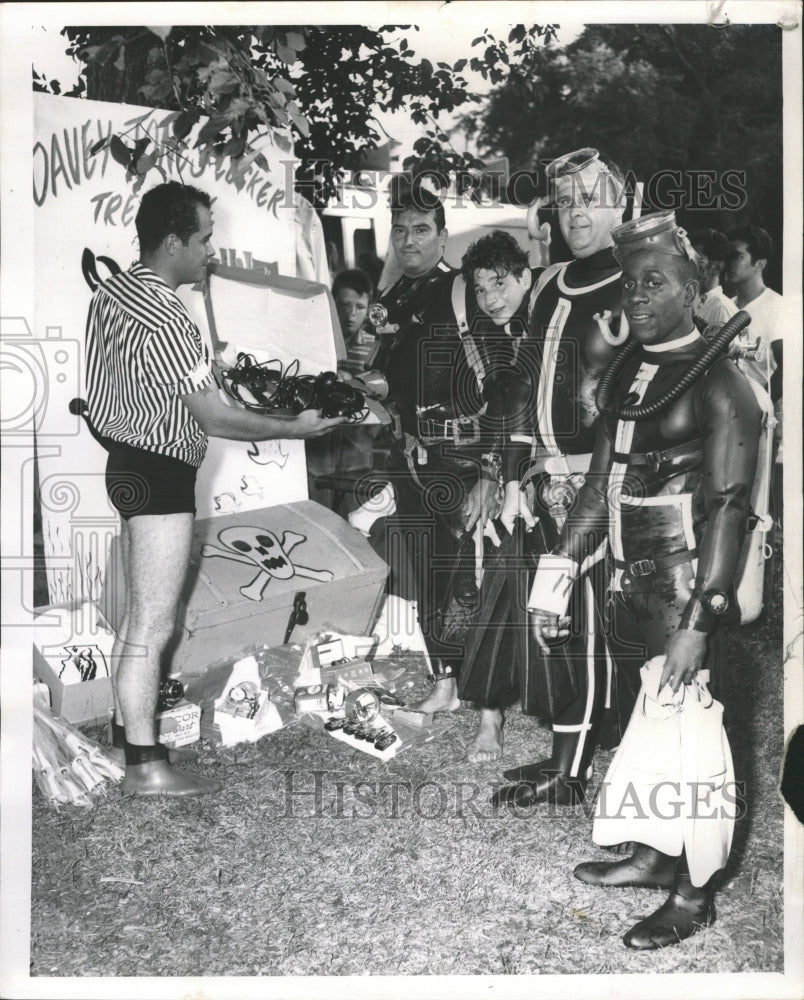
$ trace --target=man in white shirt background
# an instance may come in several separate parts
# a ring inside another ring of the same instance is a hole
[[[733,256],[726,273],[727,282],[738,309],[747,311],[751,316],[751,325],[733,342],[732,351],[741,370],[767,388],[775,404],[782,398],[782,296],[764,284],[763,273],[773,253],[773,241],[765,230],[752,224],[732,229],[727,235],[733,246]]]
[[[724,235],[717,230],[709,228],[697,230],[689,234],[689,239],[698,257],[698,265],[700,280],[700,297],[693,312],[709,326],[720,326],[737,313],[738,307],[723,291],[721,281],[734,253],[732,245]]]
[[[729,231],[727,235],[733,246],[733,255],[724,277],[728,288],[738,309],[747,311],[751,316],[751,325],[732,342],[730,352],[742,372],[766,388],[773,402],[776,420],[775,434],[774,463],[781,463],[782,427],[783,301],[780,294],[765,285],[764,272],[773,254],[773,241],[765,229],[752,225],[743,225]],[[778,483],[774,486],[776,518],[780,518],[782,491]]]

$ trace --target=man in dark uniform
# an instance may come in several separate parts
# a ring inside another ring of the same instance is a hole
[[[403,337],[405,326],[422,324],[421,314],[428,304],[434,285],[446,274],[452,273],[453,269],[443,259],[444,250],[448,236],[443,203],[433,192],[403,174],[390,189],[392,215],[391,246],[403,275],[388,289],[381,293],[379,303],[383,308],[378,312],[372,311],[369,316],[380,334],[386,337],[396,331]],[[386,356],[387,350],[381,349],[380,358]]]
[[[418,411],[425,397],[424,383],[438,382],[444,371],[425,373],[422,341],[429,341],[435,316],[431,304],[439,284],[454,271],[442,258],[448,234],[442,200],[416,180],[403,174],[391,187],[391,247],[403,274],[368,312],[381,342],[373,366],[386,376],[390,388],[387,404],[393,419],[386,470],[394,491],[396,511],[385,523],[383,536],[375,539],[391,568],[389,590],[417,603],[417,612],[435,676],[452,675],[438,640],[438,614],[448,585],[449,569],[435,567],[436,550],[441,561],[451,567],[462,528],[454,519],[455,504],[430,503],[430,497],[441,492],[446,479],[447,489],[457,478],[461,507],[464,476],[472,486],[475,476],[474,463],[441,463],[443,448],[425,445],[419,438]],[[458,707],[457,698],[442,702],[428,698],[425,706],[450,710]],[[454,354],[448,358],[447,370],[454,360]]]
[[[527,460],[506,473],[506,497],[501,520],[510,527],[518,513],[531,530],[534,522],[519,484],[527,480],[535,487],[536,512],[539,516],[538,547],[560,530],[588,465],[594,439],[595,391],[599,377],[628,331],[621,323],[620,267],[613,255],[611,230],[621,222],[624,206],[623,174],[617,165],[593,149],[583,149],[554,160],[547,169],[561,230],[574,259],[549,266],[538,279],[530,299],[530,336],[523,345],[519,367],[531,382],[530,434],[513,433],[510,446],[520,450],[524,441],[529,445]],[[504,772],[515,784],[501,787],[493,801],[529,806],[544,800],[566,805],[583,797],[587,773],[605,711],[610,701],[611,659],[602,618],[606,582],[604,549],[589,561],[573,592],[574,620],[585,625],[548,659],[536,644],[524,640],[525,617],[520,582],[510,584],[509,613],[513,618],[495,624],[509,632],[518,625],[523,637],[512,677],[512,659],[498,643],[496,656],[474,667],[485,675],[481,705],[501,711],[513,688],[518,686],[523,712],[550,716],[553,730],[553,749],[550,759]],[[520,533],[525,554],[534,547],[534,530]]]
[[[375,364],[388,378],[390,399],[396,411],[396,429],[387,468],[396,496],[396,514],[386,522],[386,557],[391,567],[391,587],[402,596],[415,600],[431,663],[433,690],[418,707],[424,711],[452,711],[460,707],[456,681],[463,655],[463,629],[477,605],[478,595],[474,575],[474,542],[467,529],[475,493],[483,461],[479,414],[483,408],[482,385],[486,368],[473,326],[478,312],[473,293],[462,277],[438,270],[446,267],[440,259],[446,237],[443,204],[428,191],[412,186],[396,189],[393,207],[392,244],[405,273],[382,301],[399,330],[382,336],[385,340]]]

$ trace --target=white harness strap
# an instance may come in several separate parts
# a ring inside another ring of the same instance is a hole
[[[623,561],[621,522],[622,488],[624,484],[628,464],[616,461],[612,463],[609,477],[608,490],[610,516],[609,520],[611,549],[615,559]],[[650,384],[660,367],[643,362],[637,372],[630,388],[631,397],[636,405],[641,403]],[[622,455],[628,455],[632,446],[636,421],[618,420],[615,438],[615,452]],[[619,591],[622,570],[616,569],[614,577],[614,588]]]
[[[685,493],[647,497],[632,496],[622,489],[626,479],[627,463],[613,462],[609,478],[608,489],[610,517],[609,521],[611,550],[616,561],[624,562],[624,552],[622,542],[622,516],[624,507],[674,506],[680,510],[684,537],[690,549],[694,549],[695,543],[692,519],[691,494]],[[643,362],[636,374],[629,393],[636,395],[635,404],[641,403],[651,382],[660,367]],[[635,428],[635,421],[619,420],[617,427],[614,451],[627,457],[632,446]],[[625,570],[618,568],[614,572],[613,590],[622,590],[621,580]],[[692,559],[693,572],[697,571],[697,559]]]
[[[557,262],[546,267],[539,277],[531,292],[528,311],[530,316],[534,308],[536,300],[541,291],[552,278],[568,266],[568,262]]]
[[[552,315],[545,334],[542,363],[537,394],[537,419],[540,438],[551,455],[557,456],[562,454],[555,437],[552,419],[553,391],[560,343],[564,327],[570,315],[571,307],[569,300],[562,297],[558,301]]]
[[[477,380],[478,388],[482,391],[486,370],[474,339],[469,330],[466,306],[466,282],[461,274],[457,274],[453,282],[451,298],[452,309],[457,323],[459,337],[461,341],[467,361],[473,370]]]
[[[466,306],[466,283],[462,275],[458,273],[453,282],[451,296],[452,309],[458,325],[459,335],[462,338],[468,331],[468,326]]]
[[[552,397],[559,342],[571,308],[569,300],[565,298],[559,298],[546,330],[542,358],[542,362],[537,391],[537,419],[540,438],[551,455],[561,455],[556,441],[552,424]],[[539,294],[553,278],[562,274],[570,262],[558,262],[547,267],[540,275],[531,293],[528,310],[529,324],[531,328],[533,314]]]

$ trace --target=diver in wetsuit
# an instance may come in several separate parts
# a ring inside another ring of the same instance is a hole
[[[547,654],[569,631],[565,595],[585,559],[608,536],[613,556],[613,625],[619,639],[642,648],[645,658],[666,655],[659,690],[689,685],[700,670],[708,669],[713,691],[729,708],[722,625],[740,619],[732,584],[747,523],[762,415],[748,383],[718,343],[711,345],[695,328],[692,314],[698,291],[695,254],[672,212],[657,213],[616,228],[613,235],[623,270],[623,304],[633,340],[598,386],[597,402],[603,413],[587,478],[553,553],[541,557],[528,604],[534,637]],[[660,948],[687,937],[714,921],[712,871],[704,884],[692,884],[684,853],[677,857],[638,841],[631,858],[582,864],[574,872],[581,881],[603,887],[639,886],[671,889],[665,904],[625,934],[625,945],[638,949]]]
[[[513,783],[499,789],[493,803],[532,806],[543,801],[567,805],[584,797],[588,769],[598,740],[611,686],[611,656],[605,638],[604,607],[607,581],[605,545],[574,588],[572,600],[576,618],[589,623],[548,659],[528,637],[526,603],[529,571],[522,569],[553,544],[572,503],[592,452],[597,412],[594,403],[596,383],[628,329],[621,328],[620,265],[614,257],[611,232],[621,221],[624,208],[624,177],[618,166],[594,149],[584,148],[553,160],[547,171],[561,231],[574,259],[549,266],[537,279],[530,301],[529,334],[520,351],[517,378],[510,392],[510,407],[520,413],[504,447],[503,463],[506,497],[501,516],[504,552],[511,568],[504,584],[501,570],[493,565],[484,584],[487,598],[480,614],[488,624],[484,635],[475,636],[465,667],[460,695],[481,705],[481,728],[486,732],[487,760],[502,753],[502,715],[518,691],[523,713],[550,717],[553,730],[551,758],[504,772]],[[513,399],[516,393],[529,402],[526,420]],[[531,502],[519,486],[530,483]]]

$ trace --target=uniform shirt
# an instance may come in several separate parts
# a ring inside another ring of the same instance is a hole
[[[762,293],[741,308],[751,315],[751,323],[732,343],[730,352],[742,372],[766,388],[777,366],[770,347],[773,342],[782,340],[782,296],[768,287]]]
[[[178,397],[200,390],[213,382],[209,354],[198,330],[174,291],[153,271],[137,262],[126,272],[121,272],[98,286],[91,302],[87,325],[87,390],[89,418],[100,435],[125,444],[175,458],[197,467],[202,463],[208,437]]]
[[[722,325],[735,315],[738,310],[736,304],[723,293],[722,286],[718,284],[702,295],[694,309],[695,315],[704,321],[707,326],[714,325]]]
[[[403,276],[379,299],[388,311],[387,325],[398,325],[396,333],[378,333],[380,344],[374,366],[386,376],[389,384],[389,397],[399,413],[402,429],[416,437],[418,424],[415,409],[431,396],[421,383],[423,377],[441,383],[440,372],[422,371],[430,362],[430,358],[420,357],[420,345],[423,338],[429,340],[434,322],[439,327],[453,322],[449,293],[451,289],[453,270],[441,259],[429,272],[415,279]],[[443,399],[439,398],[438,403],[449,399],[448,387]]]
[[[403,275],[388,289],[380,293],[379,301],[388,311],[387,322],[401,326],[413,322],[420,321],[419,312],[427,306],[433,287],[443,275],[454,271],[442,258],[426,274],[413,278]]]

